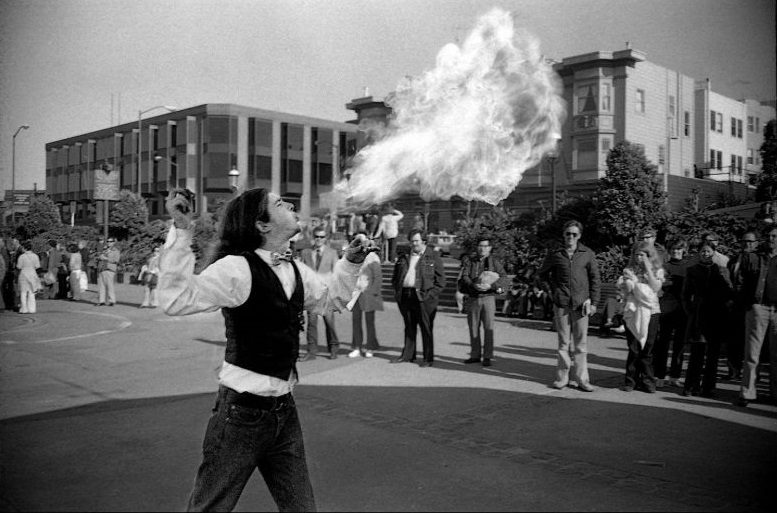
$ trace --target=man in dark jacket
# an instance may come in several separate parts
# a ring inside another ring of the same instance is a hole
[[[473,258],[465,258],[462,262],[462,271],[458,289],[467,296],[467,311],[471,350],[469,358],[463,362],[467,364],[480,362],[482,353],[484,367],[491,366],[491,361],[493,357],[494,327],[496,304],[495,296],[503,293],[506,276],[502,262],[491,255],[492,248],[490,239],[483,237],[478,241],[477,256]],[[483,328],[483,346],[481,352],[481,345],[480,326],[482,322]],[[489,279],[488,273],[496,279]]]
[[[756,385],[758,365],[764,338],[768,337],[770,366],[770,392],[772,401],[777,403],[777,308],[777,226],[768,231],[768,249],[764,252],[750,252],[741,256],[739,297],[745,310],[746,335],[740,392],[737,404],[744,407],[757,398]]]
[[[580,390],[590,392],[594,390],[590,384],[587,363],[587,336],[589,317],[595,313],[600,294],[600,276],[594,252],[579,242],[583,229],[580,223],[574,220],[566,222],[563,228],[564,245],[557,250],[549,252],[539,272],[540,278],[550,283],[555,308],[554,321],[559,341],[557,376],[551,387],[559,389],[566,387],[569,381],[569,371],[571,367],[570,350],[574,357],[575,379]]]
[[[440,294],[445,285],[445,277],[442,259],[439,254],[427,245],[427,235],[419,229],[412,229],[408,235],[411,247],[411,254],[402,254],[395,264],[392,280],[396,300],[404,322],[404,346],[402,354],[390,363],[411,362],[415,360],[417,330],[420,325],[423,345],[423,361],[420,367],[431,367],[434,359],[433,340],[433,325]]]

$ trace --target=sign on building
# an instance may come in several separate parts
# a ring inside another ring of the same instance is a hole
[[[113,166],[107,163],[95,170],[94,177],[94,200],[106,200],[117,201],[119,198],[119,187],[120,173],[113,170]]]

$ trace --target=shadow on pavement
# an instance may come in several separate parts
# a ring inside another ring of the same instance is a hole
[[[609,510],[720,510],[743,511],[771,510],[774,505],[772,474],[776,464],[777,434],[733,423],[675,410],[474,388],[299,386],[295,394],[301,415],[311,473],[319,509],[340,511]],[[0,421],[3,448],[0,508],[6,511],[102,511],[107,510],[162,511],[183,510],[200,457],[202,438],[214,399],[213,393],[182,396],[110,401]],[[263,484],[256,475],[246,488],[237,510],[276,510]]]

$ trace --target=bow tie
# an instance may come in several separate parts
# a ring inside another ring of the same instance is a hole
[[[271,252],[271,262],[273,266],[279,265],[282,261],[291,262],[292,258],[291,250],[283,254],[276,252]]]

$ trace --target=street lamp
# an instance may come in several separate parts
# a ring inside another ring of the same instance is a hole
[[[165,109],[170,112],[177,110],[177,108],[172,106],[159,105],[143,110],[139,110],[138,115],[138,131],[137,168],[136,172],[137,176],[137,193],[140,194],[141,165],[142,133],[142,115],[151,111],[158,109]]]
[[[240,173],[233,164],[232,169],[228,172],[229,178],[229,184],[233,194],[237,194],[239,186],[239,179]]]
[[[547,154],[547,158],[550,165],[551,179],[551,192],[552,196],[551,201],[551,210],[554,215],[557,209],[557,183],[555,169],[555,163],[561,152],[561,135],[556,132],[553,136],[555,140],[554,148]]]
[[[12,173],[11,202],[12,220],[15,225],[15,140],[20,131],[25,130],[30,128],[29,125],[20,125],[12,136]]]

